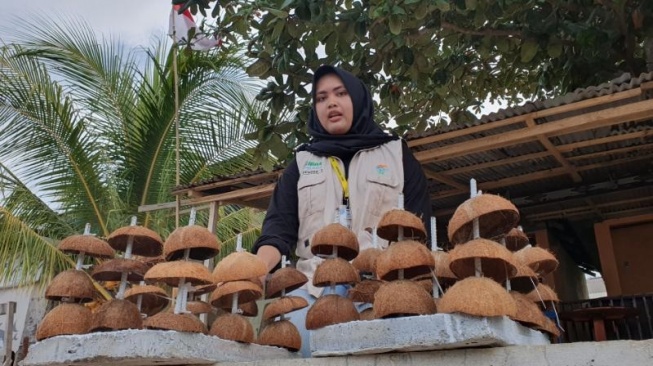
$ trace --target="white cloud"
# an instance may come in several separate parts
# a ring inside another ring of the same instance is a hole
[[[115,0],[111,1],[101,0],[29,0],[25,1],[3,1],[0,17],[0,41],[11,37],[11,29],[15,26],[16,18],[28,19],[32,15],[38,14],[57,19],[63,16],[67,18],[80,19],[90,24],[98,35],[117,37],[129,47],[149,45],[153,36],[162,37],[167,33],[169,14],[171,7],[171,1],[161,0]]]

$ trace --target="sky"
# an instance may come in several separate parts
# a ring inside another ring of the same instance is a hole
[[[144,46],[150,45],[154,37],[161,37],[167,33],[168,25],[168,20],[171,4],[171,0],[30,0],[16,1],[2,0],[2,10],[0,14],[0,41],[6,41],[11,38],[12,28],[16,27],[17,18],[29,19],[33,15],[37,14],[55,18],[69,18],[83,20],[91,25],[96,34],[101,35],[118,37],[127,47]]]

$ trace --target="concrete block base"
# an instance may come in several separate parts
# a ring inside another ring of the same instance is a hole
[[[299,356],[284,349],[253,344],[244,344],[201,334],[154,330],[127,330],[121,331],[54,337],[38,342],[30,347],[28,355],[21,365],[28,366],[52,365],[50,366],[69,365],[121,366],[142,365],[173,365],[212,364],[224,362],[236,362],[260,360],[299,358]]]
[[[550,343],[548,337],[542,333],[525,327],[506,317],[476,317],[459,314],[436,314],[432,315],[350,322],[328,326],[311,332],[311,351],[313,357],[370,354],[374,354],[398,351],[405,352],[489,346],[532,345],[545,345]]]

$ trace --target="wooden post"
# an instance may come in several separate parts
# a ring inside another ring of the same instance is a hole
[[[4,344],[5,352],[3,366],[12,366],[13,361],[12,358],[12,348],[14,315],[16,308],[16,302],[11,301],[1,305],[0,310],[0,315],[7,315],[7,320],[5,328],[5,335]]]

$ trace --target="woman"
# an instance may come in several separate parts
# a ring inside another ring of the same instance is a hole
[[[312,256],[310,248],[310,240],[315,232],[334,221],[336,210],[344,204],[350,210],[351,228],[358,237],[360,251],[371,246],[371,234],[369,229],[375,226],[386,211],[397,207],[399,193],[403,193],[405,209],[421,217],[426,227],[430,227],[431,206],[427,191],[427,182],[421,167],[404,142],[396,136],[383,132],[373,119],[373,101],[369,91],[363,82],[347,71],[331,66],[322,66],[314,73],[312,94],[313,105],[308,124],[308,132],[312,138],[310,142],[299,147],[295,158],[288,166],[277,184],[270,203],[260,236],[253,251],[266,262],[270,271],[279,266],[281,254],[289,258],[293,249],[298,258],[296,268],[308,276],[309,282],[305,287],[295,291],[312,303],[323,289],[312,286],[313,272],[322,259]],[[307,334],[304,323],[305,311],[290,313],[290,318],[302,334],[302,356],[310,356]],[[388,245],[379,239],[381,246]]]

